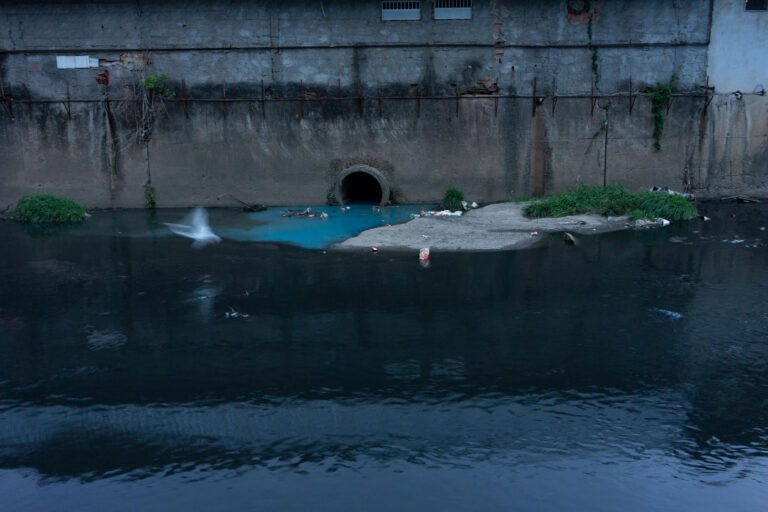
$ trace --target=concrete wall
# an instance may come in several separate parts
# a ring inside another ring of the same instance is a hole
[[[69,115],[64,103],[11,104],[14,119],[0,109],[1,210],[32,191],[48,191],[68,195],[94,207],[143,206],[145,185],[151,180],[159,206],[229,204],[216,198],[225,193],[267,204],[316,203],[327,200],[339,171],[362,162],[382,171],[400,201],[434,201],[450,185],[461,187],[472,200],[489,201],[524,193],[561,190],[578,182],[623,184],[635,188],[659,184],[707,195],[739,191],[766,193],[766,98],[719,96],[706,106],[710,6],[707,1],[592,2],[592,42],[589,38],[589,18],[578,1],[474,1],[473,20],[433,21],[430,1],[422,1],[421,21],[382,22],[377,1],[231,2],[5,2],[0,13],[0,71],[14,98],[55,99],[70,98],[95,101],[69,104]],[[159,106],[149,142],[138,143],[135,104],[140,79],[148,74],[165,74],[176,97]],[[653,120],[648,99],[637,95],[630,115],[629,83],[635,92],[672,76],[678,74],[676,90],[689,96],[675,98],[670,107],[660,152],[653,151]],[[56,55],[95,56],[112,77],[107,89],[93,80],[97,69],[56,69]],[[191,98],[261,98],[263,84],[267,99],[294,98],[290,101],[227,103],[182,101],[182,79]],[[471,95],[491,83],[499,87],[494,95]],[[542,103],[533,109],[534,78]],[[340,96],[352,99],[311,101],[313,97]],[[405,99],[377,101],[378,93]],[[605,95],[592,105],[593,81],[595,93]],[[592,69],[592,54],[597,57],[597,74]],[[360,90],[367,98],[360,104],[356,98]],[[561,95],[553,109],[552,92]]]
[[[711,39],[712,43],[709,51],[708,70],[710,81],[717,89],[725,91],[758,92],[768,88],[768,53],[766,49],[768,42],[768,11],[746,11],[744,0],[715,0]]]

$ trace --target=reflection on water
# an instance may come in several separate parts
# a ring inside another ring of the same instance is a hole
[[[566,246],[554,235],[539,249],[520,252],[468,254],[432,253],[430,269],[421,268],[416,254],[326,253],[229,241],[195,252],[184,239],[140,235],[140,212],[117,213],[77,234],[33,236],[14,224],[0,224],[6,248],[0,258],[0,496],[12,496],[9,510],[126,510],[225,509],[434,510],[758,510],[768,499],[768,238],[768,210],[759,204],[708,210],[712,220],[657,230],[583,237],[580,247]],[[722,243],[737,237],[750,243]]]

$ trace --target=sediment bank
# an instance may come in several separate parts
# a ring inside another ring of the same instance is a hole
[[[628,229],[630,225],[626,216],[608,217],[591,214],[556,218],[528,219],[523,214],[524,203],[498,203],[470,211],[460,217],[420,217],[403,224],[371,229],[333,246],[334,249],[369,249],[373,247],[380,249],[417,249],[425,247],[445,251],[475,251],[525,249],[536,244],[545,233],[566,231],[578,234],[595,234]]]

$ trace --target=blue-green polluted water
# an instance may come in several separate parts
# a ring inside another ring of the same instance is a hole
[[[288,208],[271,208],[265,211],[248,213],[247,217],[252,223],[241,227],[221,227],[216,232],[226,239],[241,241],[279,242],[291,244],[310,249],[322,249],[356,235],[368,229],[405,222],[425,207],[421,205],[412,205],[392,206],[381,208],[372,204],[359,203],[349,206],[347,210],[337,206],[290,207],[290,211],[299,212],[308,208],[313,216],[306,215],[296,216],[283,216]]]
[[[258,242],[287,244],[307,249],[324,249],[368,229],[405,222],[422,210],[430,209],[432,205],[400,205],[381,208],[372,204],[356,203],[343,210],[338,206],[311,206],[271,207],[265,211],[248,213],[234,208],[207,208],[211,231],[227,242]],[[86,222],[72,226],[22,227],[32,236],[51,236],[60,235],[85,236],[111,234],[122,238],[147,237],[159,239],[169,237],[184,238],[172,233],[166,224],[185,223],[193,209],[160,209],[155,211],[137,210],[106,211],[94,212]],[[309,209],[313,216],[284,216],[286,211],[300,212]]]

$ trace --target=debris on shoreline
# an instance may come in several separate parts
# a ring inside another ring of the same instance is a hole
[[[459,217],[463,215],[464,211],[457,211],[445,210],[437,211],[427,210],[423,210],[418,214],[411,214],[411,218],[414,219],[420,217]]]
[[[533,246],[547,239],[542,234],[565,231],[565,225],[572,236],[579,234],[595,234],[630,229],[632,225],[626,216],[608,217],[592,214],[586,214],[555,218],[530,219],[523,214],[525,204],[506,202],[488,205],[459,215],[451,215],[451,219],[444,219],[434,215],[412,215],[412,220],[403,224],[370,229],[333,246],[337,249],[369,249],[376,246],[378,250],[399,249],[419,250],[424,248],[425,240],[429,241],[430,251],[476,251],[522,249]]]
[[[315,218],[326,219],[328,218],[328,214],[324,212],[314,212],[309,207],[303,210],[298,210],[286,209],[281,212],[281,216],[286,217],[298,217]]]

